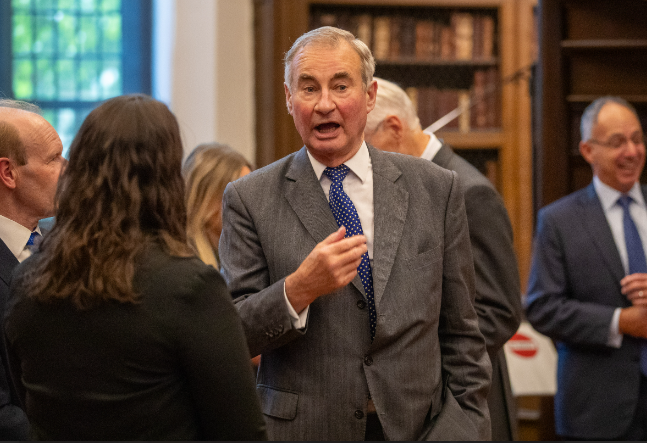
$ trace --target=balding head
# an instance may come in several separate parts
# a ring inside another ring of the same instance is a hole
[[[0,104],[0,214],[17,222],[32,230],[39,220],[54,215],[54,200],[57,182],[61,171],[66,162],[62,155],[62,146],[59,136],[51,125],[41,116],[33,111],[39,108],[21,106],[18,102],[8,102],[4,99]]]
[[[36,115],[40,115],[40,107],[27,102],[5,99],[0,99],[0,157],[5,157],[14,160],[18,165],[22,165],[26,164],[27,160],[23,142],[14,122],[26,116],[26,113],[31,113]]]

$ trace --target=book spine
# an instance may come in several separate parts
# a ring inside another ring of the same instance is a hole
[[[394,16],[390,18],[390,28],[389,51],[389,59],[394,60],[398,60],[401,56],[401,45],[402,23],[402,18],[398,16]]]
[[[376,60],[384,60],[388,59],[390,42],[390,18],[387,16],[379,16],[374,18],[374,43],[373,54]]]

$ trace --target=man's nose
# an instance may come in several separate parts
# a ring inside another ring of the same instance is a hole
[[[320,97],[315,106],[315,111],[320,112],[318,113],[326,114],[332,111],[335,107],[335,103],[331,94],[330,89],[324,88],[321,93]]]
[[[640,154],[644,154],[645,150],[645,147],[643,143],[636,143],[630,139],[628,139],[626,143],[625,150],[624,152],[626,156],[639,156]]]

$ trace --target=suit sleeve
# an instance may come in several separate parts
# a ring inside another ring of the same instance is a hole
[[[463,193],[459,190],[457,175],[453,173],[453,182],[446,209],[444,243],[443,286],[439,327],[439,334],[443,374],[448,390],[459,405],[467,421],[463,420],[463,428],[471,438],[488,441],[491,432],[489,414],[486,400],[491,381],[491,364],[487,354],[483,337],[479,330],[478,321],[473,305],[475,292],[473,263]],[[440,423],[444,415],[442,410],[435,426],[440,429],[447,423]],[[450,407],[452,403],[446,400],[443,408]],[[450,418],[456,422],[455,415]]]
[[[571,295],[572,287],[568,274],[563,233],[551,213],[539,212],[526,302],[526,315],[529,321],[537,331],[555,340],[586,346],[607,346],[611,321],[615,307],[576,299]]]
[[[269,267],[253,221],[235,186],[231,183],[226,188],[223,198],[223,226],[219,244],[219,252],[223,275],[234,299],[234,303],[242,320],[244,329],[251,355],[255,356],[279,347],[305,334],[307,327],[303,330],[297,330],[293,326],[284,295],[284,277],[271,284]]]
[[[508,215],[502,200],[495,190],[486,185],[478,185],[468,188],[465,195],[465,202],[476,277],[476,294],[475,307],[479,321],[479,328],[483,335],[491,360],[501,350],[503,346],[516,332],[521,321],[522,311],[520,285],[517,261],[513,245],[513,234]]]

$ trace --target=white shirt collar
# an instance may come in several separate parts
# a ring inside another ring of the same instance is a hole
[[[435,156],[438,152],[442,146],[442,142],[431,132],[423,131],[423,132],[431,137],[424,151],[421,156],[421,158],[425,159],[431,162]]]
[[[362,184],[366,179],[369,172],[370,164],[370,157],[367,146],[364,140],[357,153],[350,159],[343,163],[361,180]],[[318,180],[320,180],[326,167],[326,166],[314,158],[310,152],[306,149],[309,158]]]
[[[617,204],[618,199],[622,194],[621,192],[605,184],[596,176],[594,176],[593,181],[594,187],[600,201],[605,212]],[[637,181],[627,194],[631,197],[633,201],[645,209],[645,202],[640,185]]]
[[[10,219],[0,215],[0,238],[16,258],[22,253],[30,237],[32,231],[18,223]],[[40,228],[38,225],[35,231],[41,234]]]

